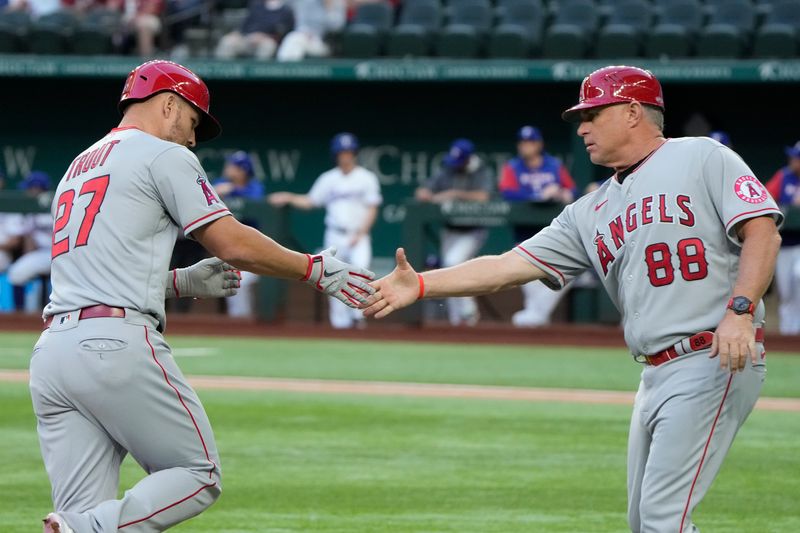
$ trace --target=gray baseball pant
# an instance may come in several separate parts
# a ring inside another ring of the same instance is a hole
[[[220,463],[213,434],[203,406],[177,366],[163,337],[156,329],[156,320],[151,316],[128,310],[125,318],[97,318],[77,320],[78,312],[56,314],[50,328],[44,331],[34,348],[30,366],[30,385],[42,455],[51,484],[54,508],[76,533],[145,532],[161,531],[198,514],[214,503],[221,493]],[[129,452],[148,475],[117,500],[120,464]]]

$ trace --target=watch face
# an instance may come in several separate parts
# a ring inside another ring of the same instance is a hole
[[[749,312],[751,304],[750,300],[744,297],[737,297],[733,299],[731,308],[736,312],[742,314],[740,313],[745,313]]]

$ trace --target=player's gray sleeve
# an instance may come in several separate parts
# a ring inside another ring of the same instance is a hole
[[[475,189],[478,190],[485,191],[491,194],[496,193],[497,191],[496,181],[488,166],[482,165],[477,172],[475,183]]]
[[[423,183],[422,187],[429,190],[434,193],[438,193],[446,188],[442,184],[446,181],[445,172],[444,170],[440,170],[431,176]]]
[[[323,207],[327,202],[330,187],[329,184],[330,180],[326,179],[328,173],[324,173],[317,178],[313,184],[307,195],[312,204],[317,207]]]
[[[184,147],[176,146],[166,150],[157,156],[151,164],[150,170],[158,194],[165,209],[173,220],[181,227],[187,236],[196,229],[224,216],[230,215],[230,211],[215,192],[195,155]]]
[[[712,202],[720,220],[724,224],[729,240],[737,246],[742,246],[736,231],[737,224],[749,219],[766,215],[771,215],[778,225],[782,224],[784,216],[762,183],[756,178],[754,173],[738,154],[726,147],[718,146],[708,156],[703,167],[703,176]]]
[[[559,216],[547,227],[514,248],[516,253],[545,272],[547,277],[541,281],[546,285],[555,290],[562,288],[570,281],[592,266],[580,236],[576,222],[574,208],[575,204],[571,204],[565,208]]]

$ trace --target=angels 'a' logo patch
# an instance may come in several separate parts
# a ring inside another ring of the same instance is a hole
[[[209,186],[207,180],[202,176],[198,176],[196,181],[200,186],[207,202],[209,206],[219,201]]]
[[[768,199],[768,192],[762,183],[756,178],[753,176],[745,175],[738,178],[734,185],[734,190],[737,196],[742,200],[749,203],[754,204],[762,203]]]

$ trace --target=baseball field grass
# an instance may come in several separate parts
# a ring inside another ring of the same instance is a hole
[[[198,390],[212,421],[222,459],[224,491],[221,499],[204,514],[174,529],[187,532],[575,532],[626,532],[625,448],[630,406],[463,398],[439,398],[202,389]],[[168,336],[185,374],[341,380],[467,384],[527,387],[555,387],[635,391],[640,369],[622,349],[565,348],[380,342],[221,338]],[[800,412],[756,410],[742,429],[723,470],[694,518],[703,532],[800,532],[799,477]],[[0,482],[0,532],[37,532],[37,520],[50,509],[49,487],[40,458],[28,392],[24,383],[0,383],[0,460],[4,466]],[[800,398],[800,355],[770,353],[768,379],[763,396]],[[35,334],[0,334],[0,369],[25,369]],[[135,462],[125,461],[121,488],[131,486],[143,475]]]

